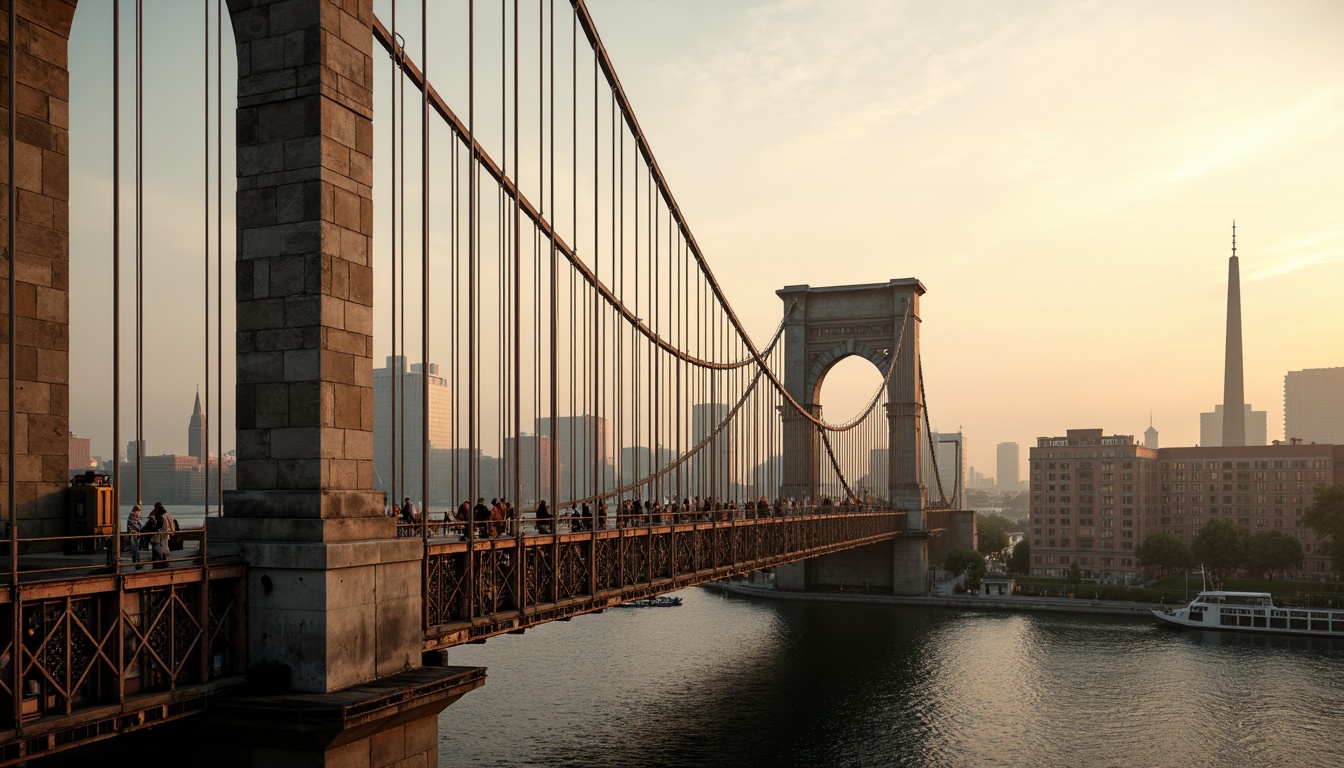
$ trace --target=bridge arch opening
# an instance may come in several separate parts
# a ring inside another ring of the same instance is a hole
[[[821,373],[817,380],[814,401],[821,405],[823,418],[832,423],[845,423],[861,414],[871,401],[874,394],[884,380],[883,372],[870,361],[858,353],[851,353],[833,363]]]

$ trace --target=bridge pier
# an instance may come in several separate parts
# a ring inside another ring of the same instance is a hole
[[[484,671],[423,666],[423,545],[420,539],[395,536],[395,522],[385,516],[383,494],[373,489],[373,202],[373,0],[229,0],[239,61],[237,178],[237,407],[238,490],[225,495],[227,516],[207,521],[212,554],[231,546],[248,562],[248,656],[255,693],[213,704],[204,735],[217,743],[204,753],[230,765],[334,765],[376,768],[409,760],[426,767],[436,765],[437,713],[484,680]]]

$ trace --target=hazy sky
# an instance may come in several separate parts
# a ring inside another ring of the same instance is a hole
[[[781,305],[773,290],[787,284],[831,285],[917,276],[927,287],[921,328],[930,413],[935,429],[967,431],[970,464],[992,476],[995,443],[1033,439],[1087,426],[1139,436],[1152,414],[1164,446],[1195,444],[1199,414],[1221,400],[1226,273],[1231,221],[1239,223],[1247,399],[1268,414],[1270,439],[1282,437],[1282,381],[1286,371],[1344,364],[1344,4],[1337,2],[775,2],[590,0],[591,12],[672,190],[734,307],[761,344],[779,321]],[[159,90],[146,144],[190,159],[151,161],[146,195],[160,206],[146,241],[166,260],[151,275],[152,326],[168,334],[146,352],[159,411],[146,425],[151,452],[184,450],[192,390],[204,375],[192,340],[201,337],[201,10],[181,3],[148,2],[157,51],[145,64]],[[95,438],[94,453],[110,453],[107,388],[92,384],[106,369],[109,210],[108,138],[110,3],[81,5],[72,42],[72,371],[72,430]],[[854,363],[853,400],[868,394],[878,375]],[[827,416],[840,416],[842,386],[827,378]],[[232,185],[225,190],[226,222],[231,218]],[[232,151],[224,159],[226,182],[232,177]]]

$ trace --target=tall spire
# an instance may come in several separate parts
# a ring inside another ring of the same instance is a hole
[[[208,461],[208,451],[206,425],[206,418],[201,406],[199,387],[196,394],[193,413],[189,422],[188,447],[188,455],[196,458],[204,464]]]
[[[1232,253],[1229,260],[1225,365],[1221,445],[1226,446],[1246,446],[1241,316],[1238,258],[1236,254],[1236,223],[1232,223]]]

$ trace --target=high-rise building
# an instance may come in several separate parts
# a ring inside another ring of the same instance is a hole
[[[714,437],[689,463],[691,468],[690,477],[685,483],[687,494],[720,499],[730,499],[737,492],[736,461],[736,451],[732,431],[727,428]],[[703,403],[692,406],[692,446],[697,445],[712,433],[728,416],[731,406],[721,403]]]
[[[1159,448],[1159,433],[1152,424],[1151,415],[1150,416],[1150,426],[1144,431],[1144,447],[1151,449],[1155,449]]]
[[[621,485],[627,485],[651,476],[677,459],[675,452],[666,448],[651,448],[647,446],[621,448],[619,455],[620,479]],[[661,486],[670,490],[675,488],[677,493],[681,492],[677,487],[678,473],[683,487],[691,484],[691,462],[682,465],[679,471],[674,471],[661,479]]]
[[[559,417],[555,419],[557,435],[551,436],[551,418],[539,418],[535,420],[537,434],[544,437],[554,437],[560,465],[560,475],[563,479],[563,485],[569,492],[572,498],[587,498],[610,485],[612,454],[609,421],[605,418],[584,415],[575,417]]]
[[[1236,254],[1236,230],[1234,221],[1232,229],[1232,252],[1229,259],[1225,346],[1225,362],[1223,404],[1215,406],[1214,413],[1200,413],[1201,447],[1263,445],[1267,443],[1266,426],[1267,413],[1254,411],[1245,403],[1244,390],[1242,332],[1238,258]]]
[[[505,438],[502,448],[504,454],[499,461],[504,470],[501,477],[501,495],[510,499],[518,509],[534,509],[540,500],[551,500],[554,481],[554,498],[561,504],[574,497],[565,493],[563,478],[553,478],[553,459],[554,441],[548,437],[525,434],[517,438],[511,437]],[[515,476],[518,480],[520,497],[513,500],[513,487]],[[521,469],[515,465],[515,453],[521,458]]]
[[[961,431],[946,433],[931,429],[930,438],[936,452],[931,457],[928,444],[921,444],[921,450],[924,455],[921,480],[926,489],[927,498],[932,502],[940,501],[938,495],[940,484],[943,495],[954,508],[961,508],[965,502],[964,492],[966,487],[965,460],[966,451],[965,438]]]
[[[867,476],[860,482],[862,495],[885,499],[888,495],[889,462],[890,454],[888,448],[872,448],[869,452],[869,467]]]
[[[1104,435],[1100,429],[1068,430],[1066,437],[1041,437],[1030,453],[1032,575],[1065,576],[1075,560],[1087,578],[1136,578],[1142,569],[1132,552],[1145,537],[1159,531],[1171,532],[1189,542],[1204,524],[1214,520],[1230,520],[1252,534],[1276,529],[1300,540],[1305,560],[1295,576],[1316,579],[1331,575],[1329,555],[1319,547],[1313,530],[1303,524],[1304,511],[1313,501],[1316,488],[1344,478],[1344,445],[1201,446],[1151,449],[1135,444],[1132,435]]]
[[[1214,412],[1200,413],[1200,447],[1220,447],[1223,432],[1224,406],[1220,404],[1215,406]],[[1267,411],[1254,411],[1249,404],[1243,404],[1245,445],[1262,446],[1267,444]]]
[[[203,465],[207,462],[209,454],[208,449],[207,418],[202,410],[199,390],[196,394],[193,412],[190,418],[188,432],[188,456],[196,458]]]
[[[422,489],[424,417],[422,388],[426,380],[425,365],[418,363],[408,366],[404,356],[388,356],[386,367],[374,370],[374,487],[388,493],[388,498],[399,500],[404,496],[420,502],[425,498]],[[427,422],[430,449],[457,447],[452,445],[452,401],[446,379],[438,375],[439,366],[435,363],[428,363],[429,408]],[[444,500],[431,499],[435,506]]]
[[[1020,486],[1020,446],[1015,442],[1003,442],[998,444],[996,448],[997,482],[998,488],[1002,490],[1017,490]]]
[[[91,453],[91,442],[89,438],[83,438],[76,436],[73,432],[69,432],[69,470],[82,472],[88,470],[92,464]]]
[[[1309,369],[1287,372],[1284,382],[1284,441],[1300,440],[1305,443],[1344,444],[1344,367]]]

